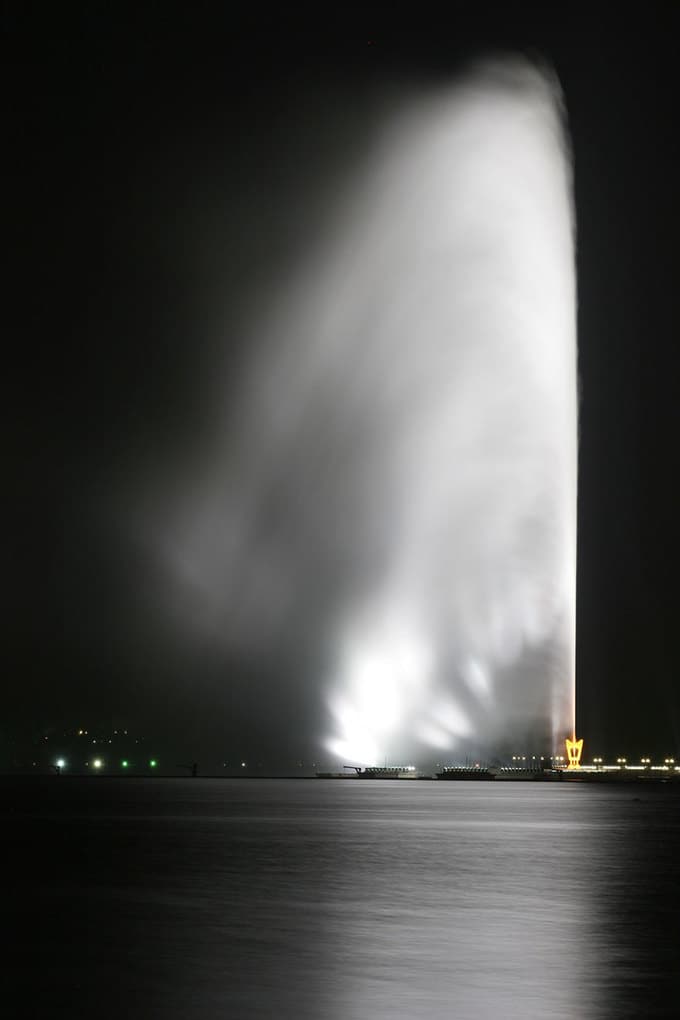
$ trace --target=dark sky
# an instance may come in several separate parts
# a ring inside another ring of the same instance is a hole
[[[439,79],[479,53],[509,49],[545,56],[556,67],[566,98],[575,159],[581,384],[578,588],[578,713],[580,734],[604,753],[680,752],[680,696],[677,677],[677,396],[678,18],[663,6],[647,4],[637,16],[502,13],[482,4],[461,14],[387,14],[363,7],[330,16],[323,9],[276,19],[188,4],[183,17],[169,16],[164,5],[146,5],[126,19],[104,2],[45,15],[24,6],[9,16],[9,125],[5,125],[10,263],[17,276],[10,293],[6,483],[7,541],[4,732],[123,722],[142,729],[157,728],[195,756],[227,744],[282,760],[310,753],[294,736],[314,727],[306,691],[280,661],[276,680],[256,663],[233,662],[210,643],[188,645],[172,632],[144,591],[158,566],[122,523],[146,479],[170,472],[176,458],[195,459],[208,429],[204,397],[219,357],[220,372],[236,373],[242,351],[237,338],[216,352],[216,335],[238,337],[239,314],[305,238],[307,214],[357,144],[382,89],[405,80]]]

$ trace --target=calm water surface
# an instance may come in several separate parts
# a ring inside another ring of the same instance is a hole
[[[8,1017],[258,1018],[267,1017],[342,1020],[578,1018],[676,1017],[680,1007],[680,939],[674,905],[680,883],[680,793],[677,789],[516,783],[490,784],[418,782],[67,778],[2,780],[4,832],[13,857],[7,876],[15,957],[5,981],[6,1003],[13,989],[19,997]]]

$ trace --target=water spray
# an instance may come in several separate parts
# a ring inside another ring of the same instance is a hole
[[[314,690],[327,711],[323,746],[338,762],[365,765],[465,754],[486,759],[504,745],[555,754],[574,729],[577,420],[575,284],[571,168],[560,87],[552,74],[519,59],[481,64],[455,85],[403,96],[394,101],[296,266],[252,317],[235,398],[227,398],[199,470],[187,475],[166,528],[153,527],[177,583],[170,593],[184,627],[209,626],[235,657],[277,656],[284,642],[292,659],[290,635],[302,635],[315,654],[300,653],[298,675],[314,663],[304,690]]]

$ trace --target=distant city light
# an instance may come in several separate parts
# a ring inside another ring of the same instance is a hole
[[[92,764],[95,769],[100,769],[102,766],[102,760],[98,758],[94,759]]]

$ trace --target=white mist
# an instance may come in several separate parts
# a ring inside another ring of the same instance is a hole
[[[481,65],[455,86],[419,94],[394,109],[314,245],[252,323],[252,348],[227,419],[216,426],[214,444],[179,505],[163,551],[181,588],[184,620],[208,620],[241,653],[278,642],[307,619],[324,648],[318,690],[328,709],[324,746],[338,761],[371,764],[436,755],[449,758],[535,743],[555,750],[574,725],[577,422],[574,246],[570,167],[558,84],[551,76],[516,60]]]

